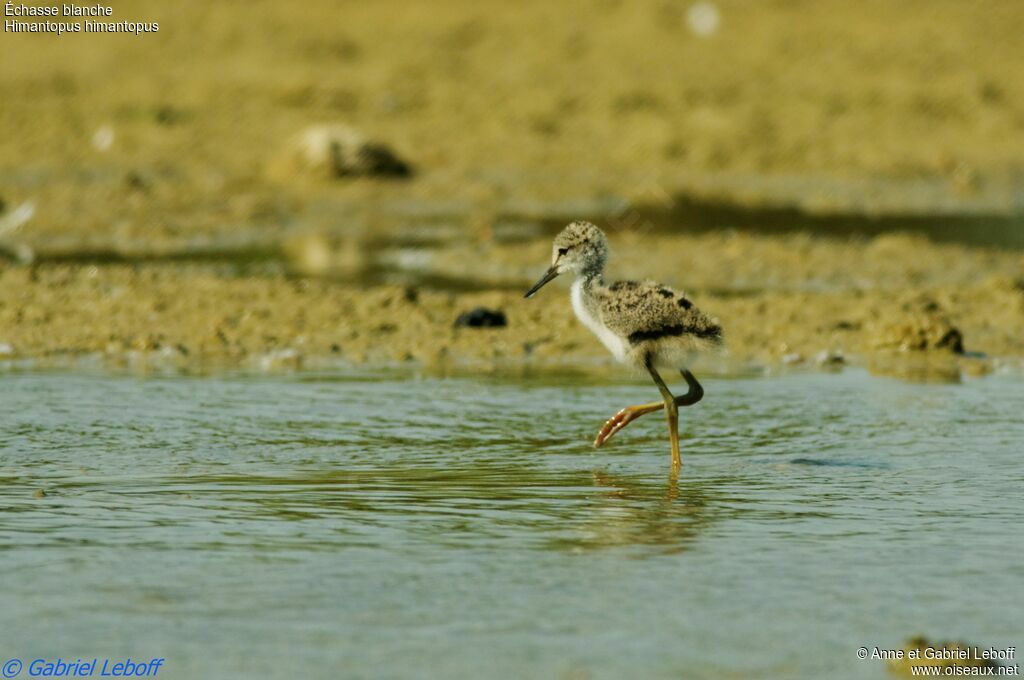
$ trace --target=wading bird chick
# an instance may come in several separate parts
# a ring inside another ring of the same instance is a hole
[[[572,307],[576,315],[601,341],[619,362],[648,372],[662,394],[663,401],[624,408],[606,422],[593,444],[599,447],[636,418],[664,408],[667,414],[673,471],[681,466],[678,431],[678,407],[696,404],[703,396],[703,388],[686,366],[696,353],[721,347],[722,329],[718,323],[697,309],[686,296],[667,287],[653,282],[622,281],[606,285],[602,276],[608,256],[607,238],[598,227],[586,221],[574,221],[554,239],[551,267],[524,296],[528,298],[561,273],[576,276],[571,288]],[[686,395],[675,397],[660,376],[658,369],[679,370],[689,386]]]

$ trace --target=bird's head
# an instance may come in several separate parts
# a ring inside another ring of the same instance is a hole
[[[535,294],[540,288],[561,274],[568,273],[587,276],[600,274],[604,268],[608,253],[607,239],[601,229],[589,222],[578,220],[569,224],[555,237],[552,248],[552,264],[542,277],[524,296],[528,298]]]

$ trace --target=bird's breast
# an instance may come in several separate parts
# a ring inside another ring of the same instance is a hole
[[[583,279],[577,279],[573,284],[571,290],[571,299],[574,312],[579,320],[593,332],[607,349],[620,361],[625,361],[627,345],[625,340],[606,327],[591,311],[587,304]]]

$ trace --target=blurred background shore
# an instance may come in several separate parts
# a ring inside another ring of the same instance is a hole
[[[611,234],[614,277],[655,277],[687,291],[726,326],[730,366],[829,366],[858,361],[883,372],[942,378],[1019,364],[1024,350],[1024,55],[1018,46],[1024,6],[1003,2],[615,1],[486,5],[452,0],[432,3],[205,3],[175,3],[119,2],[114,20],[159,21],[160,32],[135,36],[2,34],[0,134],[0,362],[67,363],[84,357],[149,366],[302,367],[324,362],[450,364],[604,365],[604,350],[572,319],[564,290],[524,302],[520,292],[545,268],[551,235],[571,218],[593,219]],[[504,326],[456,326],[459,315],[481,307],[504,314]]]

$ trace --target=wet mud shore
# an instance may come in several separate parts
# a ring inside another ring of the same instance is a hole
[[[726,327],[728,353],[708,360],[708,370],[856,365],[913,378],[943,379],[1017,365],[1024,356],[1024,84],[1017,31],[1024,9],[1009,3],[714,3],[716,22],[695,27],[687,5],[668,2],[531,3],[501,9],[447,0],[397,12],[383,6],[307,2],[302,9],[260,3],[246,8],[187,1],[168,9],[132,1],[117,6],[119,15],[161,23],[161,32],[134,40],[113,36],[14,36],[0,71],[0,126],[19,133],[0,136],[0,362],[7,366],[72,364],[80,360],[174,367],[300,367],[332,362],[448,365],[605,366],[611,359],[573,318],[564,290],[554,287],[528,302],[520,294],[546,265],[551,234],[571,218],[590,218],[610,232],[614,277],[658,279],[684,290]],[[455,327],[459,315],[481,307],[505,313],[504,327]]]
[[[4,266],[0,271],[0,343],[6,361],[29,359],[41,365],[71,363],[86,355],[116,364],[187,369],[191,367],[298,368],[334,363],[409,364],[431,367],[484,366],[604,366],[611,361],[595,338],[573,317],[565,287],[557,283],[528,301],[521,294],[546,263],[547,242],[529,244],[449,247],[421,255],[418,270],[380,273],[381,281],[370,285],[345,278],[345,269],[314,275],[295,273],[295,262],[253,265],[258,271],[241,272],[238,265],[163,263],[51,263]],[[612,270],[626,277],[649,275],[685,287],[698,305],[720,319],[726,329],[727,353],[705,361],[705,370],[729,372],[790,366],[832,369],[852,362],[880,372],[922,379],[956,379],[961,372],[984,373],[1024,356],[1024,279],[1017,276],[1022,260],[1016,252],[935,245],[919,237],[892,235],[856,241],[804,236],[705,235],[613,238]],[[480,308],[502,312],[504,326],[456,325],[461,314]],[[460,287],[441,288],[432,282],[446,275],[463,277]],[[330,249],[305,257],[320,261],[346,258]],[[473,284],[472,275],[505,271],[505,277]]]

